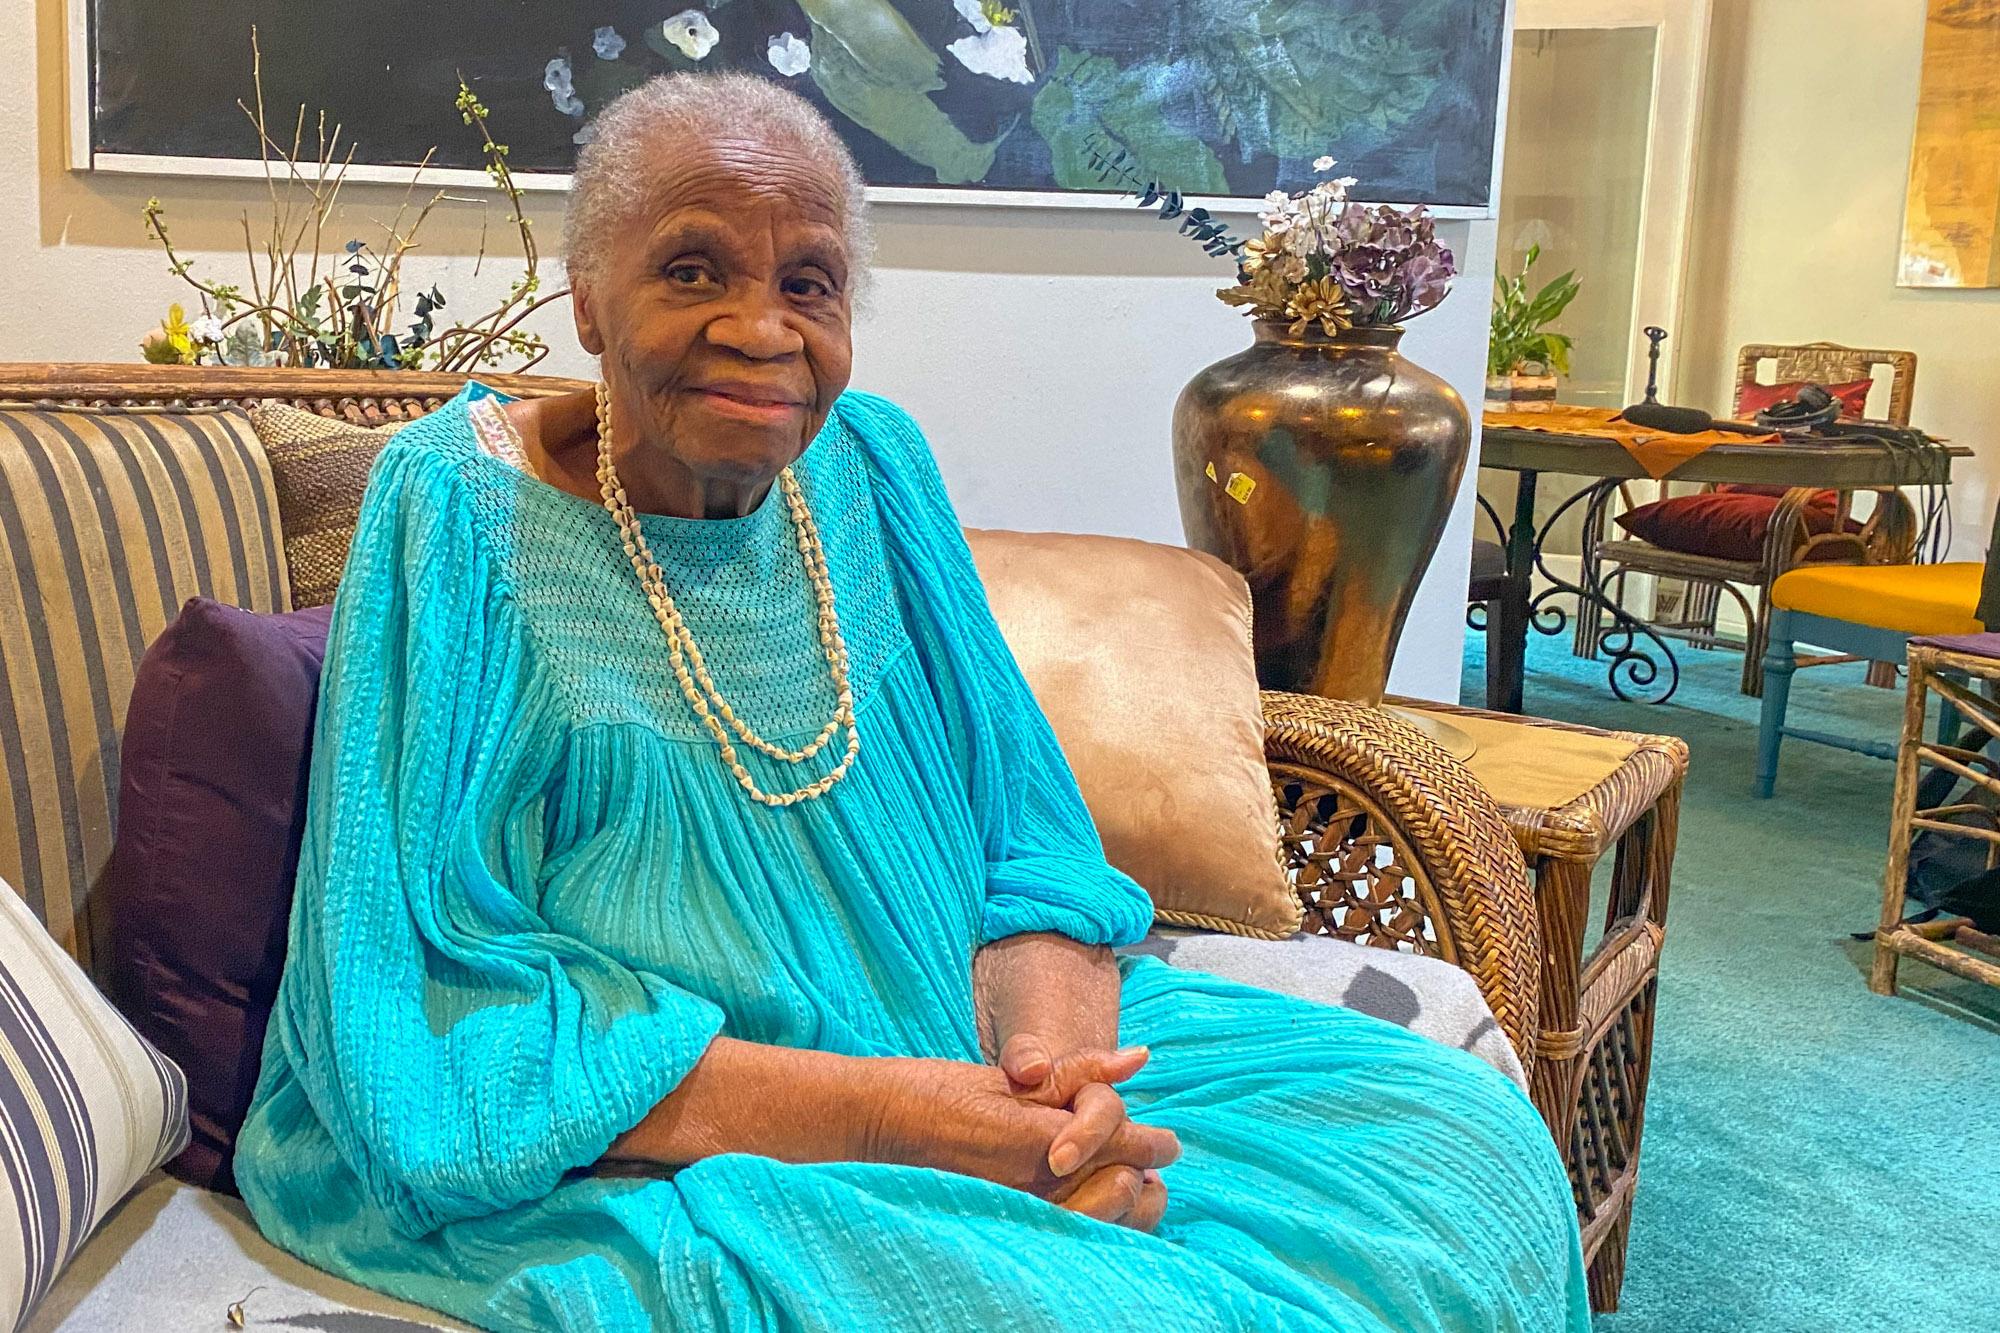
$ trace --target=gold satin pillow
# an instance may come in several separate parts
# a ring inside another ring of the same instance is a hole
[[[1068,759],[1111,861],[1151,893],[1159,921],[1265,938],[1289,937],[1301,928],[1301,907],[1280,867],[1275,806],[1264,755],[1264,723],[1251,646],[1249,593],[1241,577],[1217,560],[1190,550],[1121,538],[970,530],[965,532],[997,621]]]

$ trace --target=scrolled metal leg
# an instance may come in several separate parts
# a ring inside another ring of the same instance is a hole
[[[1587,522],[1604,507],[1619,484],[1609,479],[1581,490],[1558,506],[1542,524],[1534,539],[1534,567],[1550,585],[1530,602],[1530,622],[1540,633],[1559,633],[1565,621],[1564,611],[1551,600],[1562,593],[1577,597],[1579,608],[1600,607],[1614,621],[1598,640],[1598,646],[1609,658],[1608,679],[1613,694],[1625,702],[1665,703],[1676,692],[1680,676],[1678,663],[1665,639],[1606,595],[1601,564],[1587,567],[1582,571],[1583,585],[1561,578],[1551,571],[1544,558],[1545,539],[1564,515],[1578,503],[1588,503]],[[1666,687],[1653,697],[1649,690],[1664,679]],[[1649,696],[1642,698],[1628,691],[1628,686]],[[1543,617],[1551,617],[1552,628],[1545,628]],[[1650,646],[1641,645],[1641,636],[1650,641]]]

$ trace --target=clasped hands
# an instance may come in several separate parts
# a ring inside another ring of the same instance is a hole
[[[1029,1192],[1099,1220],[1151,1231],[1160,1221],[1168,1197],[1159,1170],[1179,1158],[1180,1144],[1171,1131],[1134,1122],[1113,1085],[1135,1076],[1149,1058],[1145,1048],[1083,1049],[1057,1054],[1034,1033],[1017,1033],[1003,1044],[995,1067],[943,1060],[903,1060],[905,1086],[889,1100],[880,1127],[879,1156],[980,1177]]]

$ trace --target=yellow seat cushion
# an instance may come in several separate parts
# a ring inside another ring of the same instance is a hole
[[[1840,565],[1812,565],[1784,573],[1772,586],[1771,601],[1775,607],[1840,621],[1914,635],[1978,633],[1985,628],[1975,616],[1984,566],[1976,561],[1930,565],[1860,566]]]

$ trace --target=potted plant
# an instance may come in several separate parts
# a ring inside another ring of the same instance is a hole
[[[1580,284],[1572,271],[1555,278],[1531,296],[1528,290],[1528,275],[1540,257],[1540,245],[1530,246],[1517,275],[1496,274],[1485,398],[1489,404],[1514,410],[1544,410],[1554,404],[1559,376],[1570,374],[1571,336],[1548,329],[1576,297]]]

